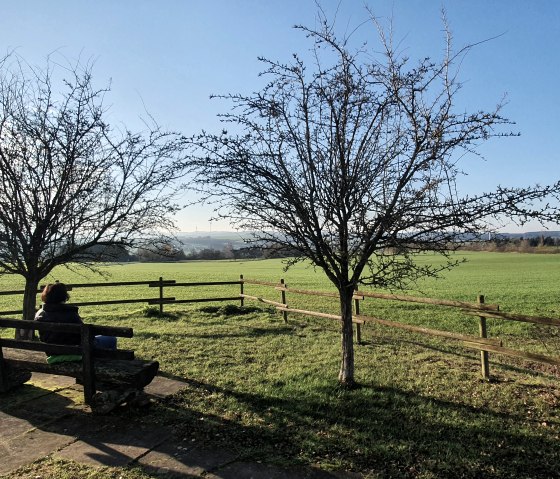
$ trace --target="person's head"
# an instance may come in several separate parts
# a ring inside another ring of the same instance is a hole
[[[41,297],[42,302],[46,304],[54,304],[66,302],[70,298],[65,283],[55,283],[46,285],[42,292]]]

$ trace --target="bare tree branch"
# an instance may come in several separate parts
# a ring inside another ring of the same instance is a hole
[[[461,112],[454,103],[462,86],[458,79],[458,66],[473,44],[454,53],[448,29],[445,57],[438,62],[426,57],[414,63],[398,54],[391,38],[374,18],[383,52],[377,55],[363,47],[351,51],[347,37],[338,40],[331,25],[324,18],[320,30],[297,26],[313,43],[315,62],[307,65],[295,54],[291,64],[262,59],[269,82],[262,90],[249,95],[233,94],[219,96],[232,103],[232,109],[220,117],[235,133],[212,134],[204,132],[190,140],[196,185],[208,201],[215,201],[218,212],[240,228],[253,232],[254,241],[298,252],[290,263],[306,258],[323,270],[340,292],[343,327],[343,364],[340,377],[344,384],[353,384],[352,315],[352,293],[359,283],[391,288],[403,288],[421,277],[433,276],[460,263],[448,253],[507,217],[521,223],[529,220],[558,221],[560,181],[554,185],[510,188],[498,187],[495,191],[472,196],[461,195],[455,186],[464,164],[480,143],[491,138],[516,135],[506,130],[512,123],[501,114],[502,104],[489,111]],[[415,261],[416,255],[426,251],[440,253],[445,261],[432,265]]]
[[[129,247],[171,231],[173,226],[170,216],[180,208],[173,201],[176,190],[172,183],[182,175],[184,168],[183,141],[179,135],[163,131],[156,125],[143,132],[117,131],[107,124],[104,97],[108,90],[94,88],[91,66],[70,65],[64,69],[49,61],[45,69],[31,68],[13,54],[0,62],[0,273],[23,274],[27,283],[24,308],[26,317],[32,319],[35,305],[35,292],[38,282],[58,265],[74,262],[90,264],[113,246]]]

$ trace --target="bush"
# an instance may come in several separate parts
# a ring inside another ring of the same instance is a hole
[[[176,317],[176,315],[172,313],[164,312],[160,312],[159,306],[145,306],[141,311],[142,316],[147,317],[168,318],[172,318]]]

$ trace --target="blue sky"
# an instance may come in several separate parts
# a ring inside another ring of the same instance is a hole
[[[111,92],[107,98],[111,121],[141,129],[140,117],[148,111],[162,126],[188,134],[220,128],[215,114],[227,110],[228,105],[209,98],[210,94],[254,91],[260,86],[258,56],[289,61],[292,53],[306,51],[309,45],[302,34],[292,29],[293,24],[316,25],[315,0],[102,0],[90,1],[68,0],[0,0],[2,19],[0,46],[6,51],[14,49],[31,64],[43,65],[46,55],[54,52],[69,59],[94,60],[94,80],[101,86],[111,80]],[[507,93],[508,103],[503,114],[517,123],[513,128],[521,133],[521,137],[492,140],[480,149],[486,160],[474,159],[466,167],[469,175],[460,185],[467,192],[489,190],[497,184],[517,186],[560,179],[560,155],[557,144],[560,133],[560,3],[556,0],[450,0],[441,2],[428,0],[367,0],[367,4],[381,20],[393,17],[396,38],[400,40],[403,51],[411,57],[428,56],[440,58],[444,45],[440,10],[445,7],[456,47],[501,35],[472,51],[463,63],[461,77],[465,84],[461,100],[467,110],[490,109]],[[362,0],[322,0],[322,6],[331,19],[338,10],[336,26],[339,32],[351,31],[368,17]],[[185,231],[208,230],[211,211],[201,208],[188,208],[176,217],[179,228]],[[373,49],[376,44],[376,32],[365,24],[355,35],[357,40],[367,39]],[[225,225],[213,224],[212,230],[224,229]],[[508,226],[507,231],[520,231],[515,226]],[[523,230],[540,228],[531,224]]]

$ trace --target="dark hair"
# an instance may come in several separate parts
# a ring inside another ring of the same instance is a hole
[[[41,295],[41,299],[43,303],[48,304],[53,304],[62,303],[70,299],[67,290],[65,283],[55,283],[53,284],[47,284],[43,290]]]

